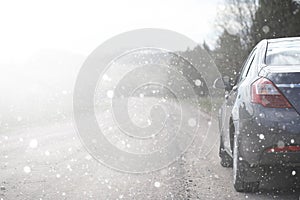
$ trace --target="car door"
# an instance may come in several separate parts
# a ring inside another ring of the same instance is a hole
[[[231,155],[232,155],[233,143],[233,132],[234,128],[232,116],[233,109],[237,96],[238,90],[240,85],[246,77],[249,71],[251,65],[254,60],[256,53],[256,47],[250,54],[247,59],[240,72],[235,84],[232,89],[225,97],[225,102],[223,106],[222,117],[222,129],[221,133],[225,134],[223,135],[222,136],[225,150]]]

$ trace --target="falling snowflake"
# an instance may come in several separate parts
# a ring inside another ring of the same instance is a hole
[[[196,81],[195,79],[195,84],[196,86],[200,86],[201,84],[201,82],[198,78]]]
[[[111,81],[111,78],[106,74],[103,75],[103,80],[107,81]]]
[[[263,32],[266,34],[270,31],[270,30],[269,26],[266,25],[262,27]]]
[[[161,185],[161,183],[159,182],[155,182],[154,185],[155,187],[159,188]]]
[[[193,118],[192,118],[188,120],[188,125],[192,127],[196,126],[196,120]]]
[[[85,157],[86,160],[91,160],[91,158],[92,158],[90,154],[87,154]]]
[[[262,141],[265,137],[263,134],[259,134],[259,137]]]
[[[25,166],[23,169],[26,174],[27,172],[27,174],[31,172],[31,168],[29,166]]]
[[[115,93],[111,90],[108,90],[107,93],[107,97],[109,98],[113,98],[114,94]]]
[[[36,139],[32,139],[29,144],[30,148],[37,148],[38,144],[38,141]]]
[[[285,143],[284,142],[280,140],[281,141],[278,141],[277,145],[279,148],[283,148],[285,145]]]

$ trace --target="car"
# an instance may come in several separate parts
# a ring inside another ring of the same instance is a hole
[[[233,182],[235,190],[239,192],[253,192],[258,190],[261,178],[265,169],[269,169],[275,166],[299,169],[300,163],[300,37],[294,37],[292,38],[264,39],[255,46],[242,67],[238,77],[232,85],[227,81],[223,82],[228,91],[225,97],[225,101],[219,111],[219,121],[220,141],[219,154],[221,161],[221,165],[225,167],[233,167]],[[296,171],[292,173],[295,175]]]

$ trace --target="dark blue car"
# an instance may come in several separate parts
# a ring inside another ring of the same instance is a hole
[[[250,192],[258,189],[260,180],[264,169],[271,169],[275,166],[299,168],[300,164],[300,38],[284,38],[278,39],[263,40],[253,49],[242,68],[240,75],[232,88],[229,83],[225,83],[229,89],[226,99],[219,113],[220,131],[220,149],[219,153],[222,166],[227,167],[233,166],[234,186],[237,191],[244,192]],[[292,171],[296,175],[296,171]]]

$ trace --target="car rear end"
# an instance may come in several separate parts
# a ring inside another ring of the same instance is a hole
[[[240,146],[242,150],[241,155],[250,165],[256,166],[268,166],[273,165],[300,167],[300,75],[300,39],[294,40],[280,41],[269,42],[266,57],[266,66],[262,67],[258,78],[251,85],[251,102],[253,110],[253,114],[251,119],[244,120],[241,122],[241,131],[243,132]]]

